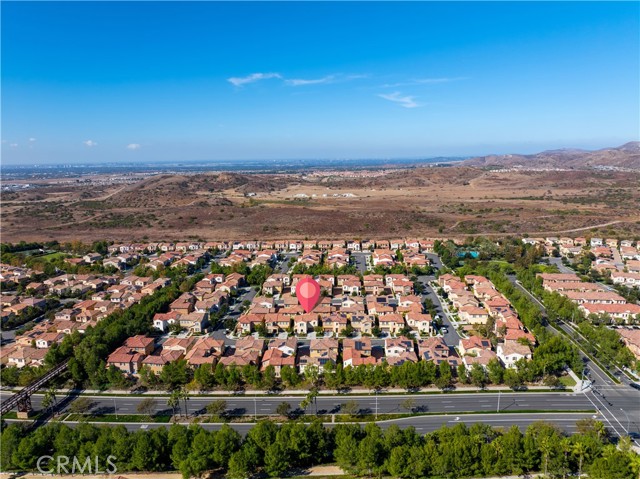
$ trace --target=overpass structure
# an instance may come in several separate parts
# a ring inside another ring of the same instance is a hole
[[[68,360],[56,366],[40,378],[34,381],[20,391],[1,403],[0,408],[0,415],[3,415],[16,407],[19,413],[27,414],[32,411],[31,398],[32,395],[49,381],[63,373],[68,368]]]

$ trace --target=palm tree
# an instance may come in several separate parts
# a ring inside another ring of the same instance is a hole
[[[57,400],[56,395],[57,391],[55,386],[51,386],[45,393],[43,400],[43,407],[51,412],[57,404]]]
[[[552,448],[551,441],[549,437],[545,436],[540,441],[539,448],[543,456],[544,460],[544,477],[547,477],[548,464],[549,458]]]
[[[582,468],[584,459],[587,453],[587,449],[583,442],[576,442],[572,447],[572,452],[578,459],[578,478],[580,478],[582,474]]]
[[[167,401],[167,405],[172,408],[173,413],[174,417],[176,414],[176,410],[179,409],[180,405],[180,398],[179,390],[174,390],[171,394]]]
[[[188,411],[187,402],[189,399],[189,394],[187,389],[183,387],[181,387],[178,391],[177,396],[179,400],[182,399],[184,403],[185,409],[185,417],[188,417]]]
[[[597,434],[599,440],[600,440],[607,435],[607,431],[605,426],[603,422],[599,421],[594,421],[593,426],[594,429]]]

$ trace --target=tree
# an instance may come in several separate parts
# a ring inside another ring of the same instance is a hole
[[[55,386],[51,386],[45,393],[42,404],[43,407],[50,412],[51,412],[57,403],[57,399],[56,396],[57,390]]]
[[[71,403],[70,412],[80,414],[84,414],[92,408],[93,404],[89,398],[85,397],[80,397]]]
[[[615,448],[615,446],[607,446],[604,450],[602,456],[594,460],[588,469],[589,479],[634,479],[638,477],[633,470],[631,461],[629,455]]]
[[[504,372],[504,383],[512,389],[518,389],[522,384],[522,380],[518,374],[517,371],[512,368],[507,368]]]
[[[458,365],[457,370],[457,376],[460,383],[467,384],[468,382],[468,376],[466,366],[462,363]]]
[[[189,392],[186,388],[182,387],[183,388],[178,389],[178,398],[182,400],[184,404],[185,410],[185,414],[187,417],[189,413],[187,404],[190,398],[189,397]]]
[[[350,400],[340,406],[340,410],[346,414],[347,414],[353,417],[357,415],[359,412],[360,407],[359,406],[358,402],[354,400]]]
[[[143,365],[139,371],[139,379],[141,384],[146,387],[153,387],[158,385],[159,380],[157,375],[148,365]]]
[[[219,399],[210,403],[206,406],[206,410],[208,414],[214,417],[221,417],[225,413],[227,406],[227,401],[223,399]]]
[[[277,406],[276,410],[276,413],[281,416],[288,416],[291,410],[291,405],[287,402],[282,402]]]
[[[444,389],[450,386],[452,377],[451,367],[447,361],[444,361],[439,364],[438,369],[439,376],[436,380],[436,386],[441,389]]]
[[[252,475],[253,472],[260,463],[260,454],[256,445],[248,443],[245,443],[241,449],[233,454],[229,460],[227,476],[231,479],[244,479]]]
[[[401,406],[401,407],[409,412],[413,412],[416,403],[415,399],[410,397],[402,401]]]
[[[165,386],[169,389],[173,389],[177,387],[183,386],[189,382],[188,364],[186,360],[182,359],[183,360],[169,362],[164,365],[160,374],[160,379]]]
[[[289,466],[289,457],[287,448],[277,440],[267,447],[264,458],[265,470],[269,476],[274,477],[282,476],[287,470]]]
[[[489,381],[493,384],[501,384],[503,380],[504,368],[498,359],[494,358],[495,359],[491,359],[487,365],[487,370]]]
[[[262,384],[264,388],[270,391],[275,387],[276,381],[276,374],[274,366],[270,365],[265,368],[262,377]]]
[[[157,400],[153,398],[148,397],[141,400],[136,409],[138,413],[151,417],[157,409]]]
[[[180,401],[181,397],[180,392],[179,390],[174,390],[169,397],[167,401],[167,405],[171,408],[174,416],[176,415],[176,411],[179,410],[180,406]]]
[[[300,382],[300,377],[293,366],[286,365],[281,368],[281,378],[284,384],[288,387],[293,387],[297,386]]]
[[[572,454],[577,457],[578,463],[578,478],[581,478],[582,472],[583,462],[587,453],[587,447],[583,442],[579,441],[574,443],[572,447]]]
[[[225,424],[215,435],[213,446],[214,451],[212,456],[217,465],[223,468],[227,468],[231,456],[240,448],[241,436],[236,430],[232,429],[229,425]]]
[[[470,373],[470,378],[472,383],[478,388],[483,389],[486,383],[486,374],[484,369],[481,365],[476,363],[472,367]]]

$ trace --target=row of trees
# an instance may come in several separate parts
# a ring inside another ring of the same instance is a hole
[[[340,424],[328,430],[317,420],[310,424],[294,421],[279,426],[269,421],[259,421],[243,438],[227,425],[212,433],[199,426],[179,426],[129,432],[122,426],[103,428],[81,422],[74,430],[63,424],[51,424],[30,432],[20,425],[3,426],[1,460],[2,470],[34,470],[39,456],[76,456],[82,464],[86,458],[99,458],[102,462],[111,455],[119,473],[127,471],[159,471],[180,470],[186,479],[213,470],[225,474],[230,478],[245,478],[263,472],[272,477],[280,477],[289,470],[334,462],[346,472],[358,476],[389,475],[400,478],[438,478],[477,477],[496,475],[520,475],[538,471],[558,477],[586,473],[593,479],[635,479],[640,469],[639,457],[632,451],[628,439],[623,439],[618,446],[610,444],[602,423],[583,419],[578,425],[580,433],[568,437],[554,426],[546,423],[533,423],[523,434],[515,425],[505,432],[480,423],[467,427],[463,422],[450,428],[446,426],[423,436],[410,427],[402,430],[395,424],[383,430],[373,422],[363,427],[351,424]]]
[[[534,353],[533,360],[522,364],[522,369],[518,366],[518,374],[522,371],[523,379],[538,380],[550,375],[561,374],[568,365],[579,375],[584,367],[577,349],[569,340],[561,336],[551,334],[545,329],[543,317],[539,307],[526,295],[519,289],[512,284],[504,270],[505,267],[499,264],[482,262],[477,264],[472,268],[467,264],[458,271],[461,275],[478,274],[489,278],[498,290],[506,296],[516,310],[525,327],[534,334],[539,344]]]
[[[561,321],[570,321],[578,324],[578,330],[584,339],[578,336],[574,337],[587,352],[606,365],[614,365],[633,368],[640,370],[640,361],[636,361],[630,350],[625,346],[617,332],[602,324],[592,324],[596,318],[586,318],[578,305],[570,300],[565,296],[555,292],[549,292],[543,288],[541,279],[536,277],[536,273],[544,271],[544,267],[537,266],[526,269],[518,270],[517,277],[525,287],[543,301],[550,321],[554,322]]]
[[[185,387],[189,390],[211,390],[215,389],[238,390],[248,387],[255,389],[272,390],[282,388],[314,388],[325,387],[339,390],[362,386],[372,389],[381,389],[389,387],[398,387],[410,390],[433,385],[443,389],[451,387],[456,381],[482,388],[489,384],[504,384],[514,389],[543,378],[549,386],[559,386],[551,380],[553,373],[561,372],[564,366],[565,345],[560,338],[552,338],[541,346],[541,360],[520,362],[516,369],[507,369],[496,359],[490,361],[486,370],[477,364],[468,371],[462,363],[455,371],[445,362],[438,365],[430,361],[406,362],[400,366],[376,365],[344,366],[340,364],[327,363],[321,372],[316,366],[308,366],[302,375],[293,366],[284,366],[281,371],[281,378],[277,378],[273,365],[261,372],[256,365],[246,365],[242,367],[206,364],[193,369],[183,360],[165,365],[158,375],[145,366],[140,371],[140,382],[144,387],[170,389]],[[118,382],[114,387],[123,387],[127,384]]]

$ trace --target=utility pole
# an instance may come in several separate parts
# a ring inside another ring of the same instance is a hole
[[[257,420],[257,397],[255,393],[254,396],[254,419]]]
[[[113,400],[114,404],[114,411],[116,420],[118,419],[117,410],[117,406],[116,399],[114,396]]]
[[[501,392],[499,389],[498,399],[497,408],[496,412],[498,413],[500,410],[500,404]]]

